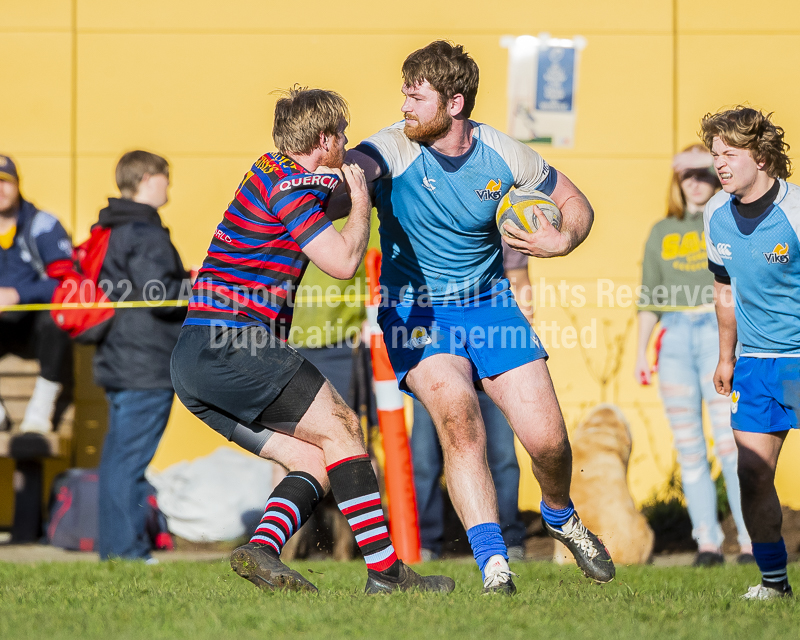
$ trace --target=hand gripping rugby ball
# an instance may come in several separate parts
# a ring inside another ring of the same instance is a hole
[[[538,229],[539,224],[533,210],[533,206],[538,206],[542,212],[556,229],[560,229],[562,218],[562,214],[552,199],[543,193],[538,191],[524,192],[520,190],[511,190],[501,199],[496,212],[496,224],[502,235],[508,235],[503,228],[503,224],[508,220],[526,232],[532,232]]]

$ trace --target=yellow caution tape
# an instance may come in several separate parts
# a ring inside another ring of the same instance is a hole
[[[188,300],[174,300],[156,301],[147,301],[98,302],[92,303],[37,303],[0,306],[0,312],[15,312],[88,309],[103,309],[107,308],[116,309],[174,307],[181,307],[188,306]],[[294,306],[311,306],[326,302],[336,302],[363,303],[371,298],[366,295],[331,295],[320,297],[301,297],[294,300]]]
[[[16,312],[87,309],[104,308],[120,309],[143,308],[178,307],[188,306],[188,300],[174,300],[154,301],[136,301],[81,303],[62,303],[58,304],[48,303],[20,304],[5,306],[0,306],[0,312]],[[334,295],[302,297],[294,299],[294,306],[314,306],[326,303],[364,303],[370,300],[371,296],[360,294],[355,295]],[[636,307],[636,311],[653,311],[662,313],[684,311],[699,311],[699,306],[666,306],[649,305]],[[566,308],[577,309],[586,307],[593,308],[607,308],[594,304],[572,305],[568,304],[562,305],[535,305],[535,309],[558,308]],[[622,306],[618,305],[619,308],[627,308]]]
[[[42,311],[59,310],[63,309],[67,310],[113,308],[142,308],[173,307],[188,306],[188,300],[168,300],[166,301],[145,301],[113,302],[79,303],[57,303],[59,304],[48,303],[19,304],[7,306],[0,306],[0,311],[4,312],[13,311]]]

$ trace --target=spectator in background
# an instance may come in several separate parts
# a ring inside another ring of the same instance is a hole
[[[737,471],[737,451],[731,427],[729,401],[715,392],[713,377],[719,356],[718,326],[712,297],[714,276],[707,269],[703,216],[704,206],[720,188],[710,153],[698,143],[687,148],[674,158],[667,217],[655,224],[646,243],[642,274],[643,289],[648,298],[640,301],[636,379],[643,385],[651,384],[651,370],[646,354],[648,342],[657,323],[661,323],[660,348],[657,359],[660,391],[677,449],[683,488],[693,529],[692,534],[698,545],[694,566],[708,566],[724,563],[721,547],[724,536],[718,520],[716,487],[711,477],[702,418],[702,404],[705,399],[712,425],[715,452],[722,468],[729,502],[736,525],[740,547],[739,563],[753,562],[751,543],[743,520]],[[660,298],[655,289],[664,285],[666,292],[678,292],[674,299]]]
[[[58,328],[47,311],[3,312],[2,307],[19,304],[50,303],[60,269],[71,266],[72,254],[72,243],[60,222],[51,214],[40,210],[20,194],[18,167],[8,156],[0,155],[0,356],[15,354],[24,358],[34,358],[39,361],[41,371],[19,429],[24,432],[47,432],[52,430],[56,402],[64,386],[70,384],[72,379],[71,343],[67,334]],[[11,428],[10,419],[0,399],[0,430]]]
[[[422,403],[414,398],[414,419],[411,441],[414,481],[418,509],[422,556],[425,561],[438,559],[442,555],[445,527],[444,503],[440,483],[444,465],[442,448],[432,419]],[[513,432],[503,414],[485,392],[478,390],[478,401],[486,431],[487,446],[486,454],[490,472],[496,489],[498,501],[499,523],[510,561],[524,560],[524,547],[525,527],[518,514],[520,470],[515,448]],[[504,275],[511,281],[518,304],[530,323],[533,318],[527,256],[512,249],[503,241]]]
[[[117,308],[108,333],[98,346],[94,361],[95,382],[105,389],[109,407],[109,425],[103,448],[99,472],[100,505],[98,550],[103,561],[115,557],[150,561],[151,542],[145,530],[148,488],[144,473],[154,454],[167,424],[173,401],[173,390],[169,370],[170,358],[186,314],[186,307]],[[108,206],[99,212],[99,225],[112,228],[107,253],[99,276],[111,301],[174,300],[182,297],[184,283],[189,277],[157,210],[168,202],[169,164],[163,157],[144,151],[132,151],[122,156],[116,168],[116,180],[121,198],[109,198]]]

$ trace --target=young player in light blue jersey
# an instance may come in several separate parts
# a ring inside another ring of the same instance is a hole
[[[553,227],[537,209],[539,229],[532,234],[510,227],[509,246],[530,256],[543,257],[567,255],[587,237],[594,215],[586,198],[562,173],[550,168],[536,151],[489,126],[469,119],[478,89],[478,66],[461,47],[439,40],[409,55],[403,66],[404,120],[373,135],[349,154],[348,161],[359,163],[373,187],[373,198],[379,214],[383,260],[381,278],[383,298],[379,318],[400,387],[417,397],[431,413],[443,448],[448,492],[466,531],[483,576],[485,593],[515,593],[506,550],[498,523],[497,498],[486,460],[486,435],[474,386],[480,385],[503,412],[532,459],[533,471],[542,488],[542,512],[548,533],[569,547],[585,574],[600,583],[613,580],[614,566],[604,546],[581,522],[570,500],[571,448],[546,363],[547,354],[516,303],[503,276],[500,234],[495,223],[496,204],[512,187],[549,193],[564,215],[560,230]]]
[[[787,576],[787,552],[781,533],[782,511],[774,483],[775,470],[782,446],[789,430],[797,427],[800,410],[800,300],[797,296],[800,281],[800,187],[784,181],[792,174],[783,129],[770,122],[771,115],[743,106],[704,117],[700,134],[714,157],[714,164],[723,189],[706,204],[704,219],[709,268],[715,275],[715,296],[720,338],[720,359],[713,379],[718,392],[731,398],[732,424],[739,454],[739,474],[743,514],[753,545],[753,553],[762,575],[762,583],[749,589],[743,598],[754,601],[793,595]],[[742,347],[737,360],[737,340]]]

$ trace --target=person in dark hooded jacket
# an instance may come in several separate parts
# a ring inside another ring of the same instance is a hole
[[[109,407],[109,424],[101,458],[99,484],[100,496],[98,548],[101,559],[117,558],[151,560],[151,548],[145,525],[148,507],[148,487],[144,473],[156,450],[169,418],[174,394],[169,371],[171,353],[177,341],[186,311],[186,307],[158,306],[159,302],[186,299],[190,288],[189,277],[171,240],[169,230],[163,225],[157,209],[168,201],[169,165],[163,157],[144,151],[132,151],[122,156],[116,168],[116,179],[121,198],[109,198],[108,206],[99,212],[99,225],[112,229],[98,284],[113,302],[143,301],[153,306],[117,308],[108,333],[98,345],[94,361],[95,381],[105,389]]]
[[[17,166],[10,157],[0,154],[0,357],[10,354],[39,361],[40,371],[23,418],[18,426],[21,432],[47,432],[52,430],[56,403],[65,387],[68,393],[72,383],[72,349],[69,335],[58,328],[47,310],[5,311],[8,306],[50,303],[59,275],[72,264],[72,244],[64,228],[55,216],[39,209],[21,196]],[[0,432],[12,426],[10,418],[0,398]]]

